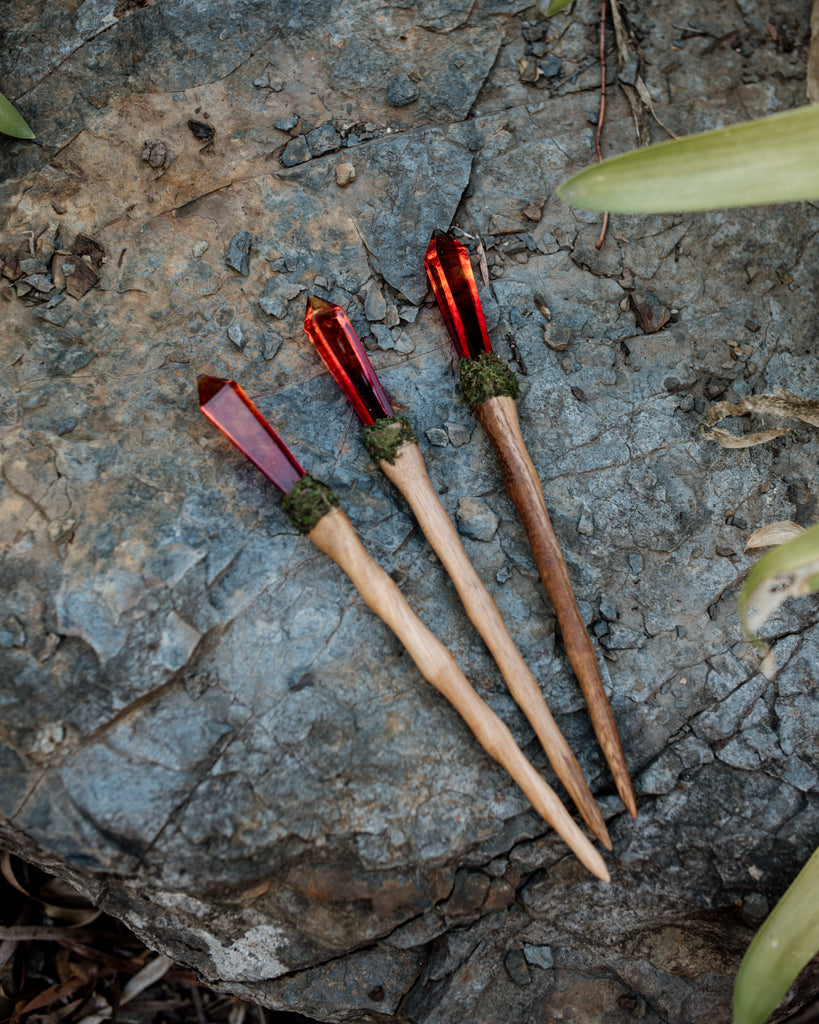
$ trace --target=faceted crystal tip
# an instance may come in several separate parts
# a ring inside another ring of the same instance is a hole
[[[264,418],[242,388],[235,381],[203,375],[198,378],[199,403],[202,413],[270,480],[281,490],[286,493],[304,476],[304,471],[272,427]]]
[[[376,420],[393,415],[392,406],[371,364],[364,348],[345,313],[341,307],[312,295],[308,300],[304,326],[319,355],[365,425],[372,425]]]
[[[492,350],[472,268],[466,247],[444,232],[436,231],[432,237],[424,261],[425,268],[448,331],[456,347],[463,358],[473,359]]]

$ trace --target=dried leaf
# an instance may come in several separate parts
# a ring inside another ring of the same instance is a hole
[[[113,1009],[108,1001],[100,993],[95,993],[91,1002],[91,1007],[93,1012],[82,1018],[79,1024],[102,1024],[103,1021],[110,1020],[113,1014]]]
[[[3,852],[0,858],[0,871],[7,882],[15,889],[27,897],[32,897],[16,878],[12,865],[11,856],[8,852]]]
[[[807,399],[777,387],[773,392],[749,397],[737,403],[723,402],[715,403],[706,410],[700,425],[700,433],[705,439],[718,441],[725,448],[745,448],[757,445],[780,436],[788,432],[788,428],[770,429],[754,433],[738,436],[723,428],[717,428],[713,425],[730,416],[740,416],[747,413],[770,414],[785,418],[795,418],[814,426],[819,426],[819,402]]]
[[[72,994],[85,983],[81,979],[76,978],[67,982],[53,985],[46,989],[35,997],[22,1008],[21,1013],[27,1013],[41,1008],[50,1006],[55,1002]]]
[[[747,539],[744,550],[746,552],[752,549],[776,546],[803,532],[804,528],[793,521],[787,520],[769,524],[754,531]]]
[[[641,51],[636,38],[628,26],[619,8],[618,0],[610,0],[610,4],[618,52],[619,84],[626,96],[631,107],[639,146],[647,146],[650,140],[648,125],[649,116],[673,138],[677,138],[677,134],[665,125],[656,113],[652,98],[644,81],[642,72],[644,63]]]
[[[140,993],[161,979],[168,971],[173,964],[172,959],[159,955],[129,980],[122,992],[120,1005],[124,1005],[136,998]]]

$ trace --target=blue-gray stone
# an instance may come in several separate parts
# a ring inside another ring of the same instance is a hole
[[[294,138],[289,141],[284,148],[281,155],[281,163],[286,167],[292,167],[303,163],[309,160],[311,156],[311,151],[306,137],[302,135]]]
[[[341,145],[341,138],[333,125],[328,123],[319,126],[310,131],[306,137],[312,156],[317,157],[339,149]]]
[[[404,73],[399,73],[391,78],[387,87],[387,101],[391,107],[402,107],[413,103],[418,99],[420,92],[416,84]]]
[[[252,237],[249,231],[240,231],[232,236],[229,245],[227,260],[229,266],[244,276],[248,276],[249,272],[249,257],[252,241]]]

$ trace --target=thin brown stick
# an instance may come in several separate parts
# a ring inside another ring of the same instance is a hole
[[[613,714],[604,690],[594,651],[576,602],[565,562],[548,515],[539,479],[523,441],[514,400],[506,396],[499,396],[477,405],[475,411],[494,447],[500,463],[505,484],[527,533],[538,570],[555,610],[569,660],[574,670],[588,706],[592,724],[610,768],[620,797],[633,817],[637,814],[635,798]]]
[[[538,774],[521,752],[508,728],[481,699],[458,667],[452,655],[412,611],[394,581],[374,561],[365,550],[349,520],[339,507],[324,516],[308,534],[310,540],[337,563],[349,577],[365,602],[394,632],[422,674],[457,710],[488,754],[507,770],[540,814],[563,839],[588,870],[604,881],[610,881],[603,859],[571,817],[555,793]]]
[[[421,452],[415,443],[405,443],[399,448],[393,464],[381,459],[380,468],[407,500],[420,526],[453,582],[467,614],[493,656],[512,695],[534,729],[558,777],[563,783],[590,828],[608,849],[613,848],[602,814],[583,777],[582,770],[547,706],[536,679],[526,664],[507,628],[496,603],[478,575],[462,545],[454,525],[446,513],[429,479]]]
[[[599,50],[601,71],[600,107],[595,142],[598,163],[603,161],[601,146],[601,140],[606,108],[606,76],[607,72],[605,50],[605,25],[607,9],[607,0],[601,0],[600,35],[600,46]],[[609,213],[605,211],[600,234],[595,246],[599,251],[604,241],[608,225]]]

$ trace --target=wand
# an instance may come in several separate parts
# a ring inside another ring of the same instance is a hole
[[[544,819],[560,835],[588,870],[606,882],[611,880],[602,858],[568,813],[553,790],[543,781],[518,747],[510,731],[477,694],[458,667],[452,655],[414,614],[395,583],[365,550],[332,489],[304,471],[240,386],[232,381],[202,375],[199,380],[199,402],[202,413],[284,493],[283,508],[292,524],[346,572],[365,602],[394,632],[424,677],[451,702],[487,753],[508,771]]]
[[[351,323],[341,307],[312,296],[308,301],[304,327],[322,359],[364,423],[363,442],[372,458],[407,500],[424,533],[453,582],[467,614],[494,657],[514,699],[532,725],[556,773],[565,786],[590,828],[608,849],[612,847],[603,817],[586,783],[579,764],[549,711],[537,682],[511,638],[496,603],[475,570],[430,481],[413,431],[405,417],[395,416],[389,400]]]
[[[492,350],[466,247],[442,232],[434,233],[425,257],[425,267],[447,328],[461,356],[460,375],[462,394],[489,436],[498,458],[506,487],[528,535],[537,568],[555,610],[569,660],[575,672],[589,710],[592,724],[613,776],[618,793],[632,816],[637,817],[636,802],[612,710],[605,693],[594,651],[577,606],[566,565],[548,515],[539,478],[524,443],[515,406],[519,385],[515,375]]]

